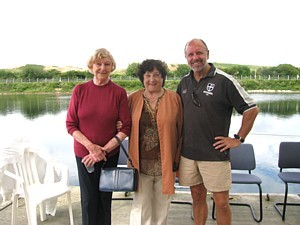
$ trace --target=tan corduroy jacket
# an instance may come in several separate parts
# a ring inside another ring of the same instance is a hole
[[[182,112],[182,104],[179,95],[175,92],[166,89],[164,95],[161,99],[158,106],[157,117],[157,124],[160,143],[162,170],[162,194],[174,194],[175,192],[174,186],[175,178],[175,174],[173,171],[173,163],[179,163],[181,150],[183,117]],[[131,134],[129,140],[129,153],[135,167],[138,169],[140,168],[139,163],[139,125],[143,104],[143,95],[144,89],[132,93],[129,97],[129,104],[132,120]]]

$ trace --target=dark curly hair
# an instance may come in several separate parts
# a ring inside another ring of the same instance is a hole
[[[160,73],[163,79],[163,83],[162,86],[164,86],[165,81],[167,74],[168,67],[167,67],[166,63],[160,60],[148,59],[147,59],[142,62],[142,63],[138,65],[138,68],[137,75],[143,85],[144,83],[144,74],[147,72],[151,72],[156,68]]]

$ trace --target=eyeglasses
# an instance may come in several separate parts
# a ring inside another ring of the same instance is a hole
[[[201,107],[201,104],[199,99],[197,95],[196,95],[194,91],[193,91],[191,95],[193,102],[197,107]]]

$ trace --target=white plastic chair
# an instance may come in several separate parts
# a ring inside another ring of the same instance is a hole
[[[13,194],[12,201],[13,201],[12,208],[12,219],[11,224],[15,225],[15,221],[17,213],[18,198],[23,194],[25,199],[26,209],[28,220],[28,225],[37,225],[37,216],[36,209],[38,205],[40,209],[40,215],[41,221],[46,221],[46,204],[47,200],[52,200],[63,195],[67,195],[68,209],[69,207],[70,224],[73,225],[74,223],[73,219],[73,215],[71,203],[71,192],[68,184],[69,176],[68,167],[62,164],[51,162],[48,163],[47,168],[52,167],[53,170],[59,171],[59,175],[61,179],[57,182],[53,181],[54,182],[45,182],[43,181],[47,178],[42,176],[39,172],[40,168],[38,166],[41,159],[36,150],[29,148],[25,148],[23,152],[16,159],[14,164],[15,168],[16,174],[13,174],[7,171],[5,174],[16,179],[19,187]]]

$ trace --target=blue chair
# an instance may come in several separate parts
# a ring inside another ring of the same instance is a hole
[[[285,220],[286,207],[287,205],[294,206],[299,206],[300,204],[300,203],[289,203],[287,202],[288,192],[288,185],[289,183],[300,184],[300,171],[298,172],[294,170],[292,171],[286,170],[289,169],[300,169],[300,142],[281,142],[279,148],[279,152],[278,167],[280,168],[280,172],[278,174],[279,178],[285,183],[285,189],[284,202],[278,202],[274,204],[274,206],[277,211],[281,216],[283,221]],[[279,207],[279,205],[283,206],[281,211]],[[285,169],[285,171],[282,170]]]
[[[254,220],[257,222],[261,222],[263,218],[262,197],[262,190],[261,186],[262,180],[257,176],[250,173],[256,168],[256,164],[254,150],[252,144],[242,144],[236,148],[230,149],[230,155],[231,169],[235,172],[232,172],[232,184],[241,184],[250,185],[254,184],[258,186],[259,196],[259,209],[260,215],[257,217],[251,204],[243,203],[234,203],[230,202],[230,205],[245,206],[249,207]],[[215,202],[213,202],[212,214],[212,218],[215,219]],[[247,171],[247,173],[239,172],[236,171]]]

